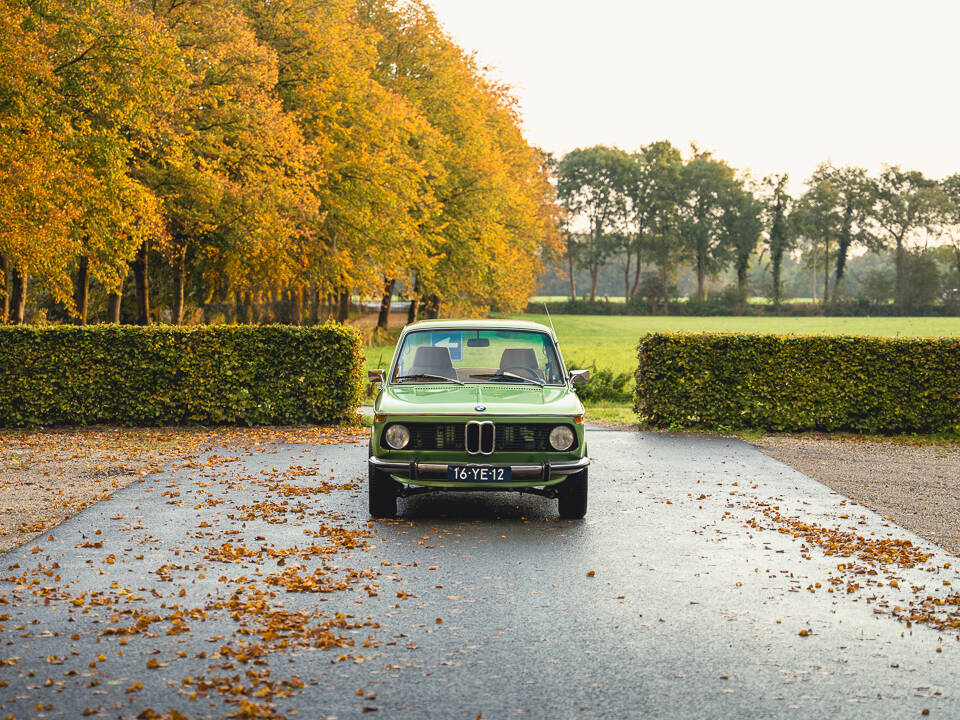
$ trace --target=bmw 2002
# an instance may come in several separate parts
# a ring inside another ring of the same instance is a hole
[[[566,371],[554,332],[546,326],[526,321],[479,320],[421,322],[405,327],[388,370],[371,370],[370,378],[381,385],[375,403],[369,462],[369,511],[375,517],[395,517],[398,497],[439,490],[500,491],[508,490],[533,493],[558,500],[559,515],[565,518],[581,518],[586,514],[589,462],[584,431],[584,409],[572,385],[588,378],[587,370]]]

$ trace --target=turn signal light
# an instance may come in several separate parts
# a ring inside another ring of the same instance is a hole
[[[375,414],[375,422],[383,422],[387,419],[385,414]]]
[[[573,422],[576,424],[580,424],[584,423],[584,415],[578,415],[573,418]]]

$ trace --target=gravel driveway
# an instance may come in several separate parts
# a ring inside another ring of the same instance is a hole
[[[754,444],[765,452],[852,499],[956,554],[960,554],[960,443],[920,443],[898,439],[871,441],[856,438],[840,439],[825,437],[779,437],[765,437]]]

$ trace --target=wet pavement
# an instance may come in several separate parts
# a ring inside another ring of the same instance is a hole
[[[436,494],[401,500],[399,520],[371,523],[366,514],[366,440],[334,445],[273,444],[246,452],[231,447],[133,485],[2,558],[0,596],[0,717],[209,717],[404,718],[859,717],[960,716],[958,634],[896,619],[893,615],[921,595],[948,598],[957,582],[953,557],[740,441],[717,437],[590,430],[590,507],[583,521],[559,521],[554,500],[511,494]],[[845,556],[810,527],[834,528],[872,540],[903,539],[934,555],[912,567]]]

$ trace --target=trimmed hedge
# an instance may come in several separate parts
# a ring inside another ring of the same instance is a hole
[[[329,323],[321,327],[257,326],[214,326],[193,328],[109,326],[6,327],[0,329],[0,426],[14,427],[39,425],[110,423],[136,425],[187,424],[277,424],[330,423],[351,419],[359,402],[362,383],[363,357],[357,331]]]
[[[749,428],[776,431],[851,431],[867,433],[960,433],[960,339],[887,338],[852,336],[788,336],[749,334],[657,333],[647,335],[639,341],[635,408],[640,416],[654,426],[679,428],[690,427],[720,430]]]

